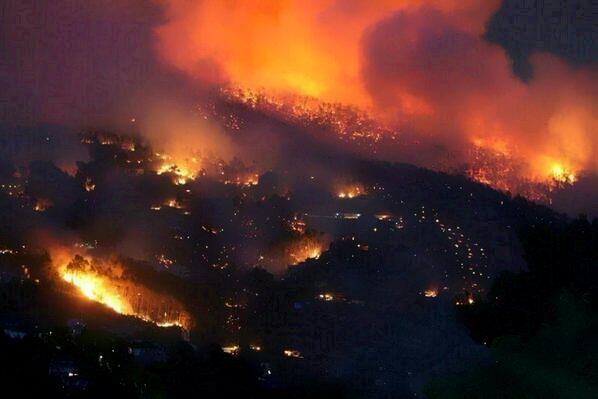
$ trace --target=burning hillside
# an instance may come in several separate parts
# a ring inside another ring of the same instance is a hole
[[[594,132],[598,123],[593,108],[596,102],[595,69],[573,68],[554,57],[544,55],[531,58],[536,73],[530,82],[524,83],[512,74],[510,60],[500,47],[485,41],[483,33],[487,20],[499,6],[499,1],[479,2],[423,1],[356,2],[357,14],[334,2],[323,0],[306,7],[299,2],[221,5],[215,0],[192,5],[176,1],[166,1],[166,20],[157,31],[159,53],[167,63],[193,77],[217,82],[226,97],[316,131],[320,136],[322,128],[334,133],[340,141],[376,158],[406,161],[437,170],[454,172],[466,165],[467,175],[492,187],[538,199],[547,197],[541,191],[551,191],[555,183],[571,184],[583,172],[596,173]],[[224,32],[231,23],[254,40],[239,46],[235,36]],[[338,24],[332,29],[321,22],[322,15],[334,15]],[[241,117],[225,114],[235,128],[244,125]],[[471,154],[479,149],[490,154],[482,162]],[[202,68],[209,64],[219,73],[210,74]]]
[[[537,160],[532,160],[509,148],[505,143],[489,146],[486,141],[476,138],[463,142],[461,148],[455,148],[451,145],[446,145],[444,152],[434,154],[437,150],[429,148],[434,144],[426,141],[430,138],[422,138],[397,128],[393,128],[373,116],[370,112],[338,103],[324,103],[315,98],[289,95],[281,96],[269,96],[264,93],[256,93],[247,89],[223,90],[224,98],[228,101],[241,104],[298,125],[315,135],[329,134],[328,138],[360,153],[366,152],[367,156],[386,159],[390,158],[408,160],[439,171],[454,173],[463,173],[473,180],[485,184],[502,191],[525,196],[531,200],[550,203],[552,191],[557,188],[574,184],[578,179],[579,168],[574,168],[571,163],[558,161],[558,158],[540,155]],[[358,185],[351,187],[347,185],[337,189],[339,198],[350,198],[364,194]],[[217,112],[210,115],[217,120],[223,120]],[[243,124],[242,118],[236,118],[238,124]]]
[[[339,199],[351,199],[365,195],[366,195],[366,190],[362,185],[358,184],[347,184],[343,185],[339,185],[337,189],[337,193],[336,194]]]
[[[178,326],[187,332],[191,327],[191,320],[189,315],[183,308],[181,304],[165,295],[158,294],[131,279],[121,265],[114,261],[104,261],[76,254],[69,258],[55,260],[54,267],[61,279],[74,286],[81,295],[90,300],[103,304],[117,313],[128,316],[132,316],[161,327]]]
[[[166,174],[171,175],[175,184],[179,185],[183,185],[190,181],[195,179],[197,174],[200,169],[197,158],[193,157],[190,159],[185,159],[182,161],[173,161],[170,156],[163,154],[157,154],[155,155],[163,161],[155,172],[159,175]]]

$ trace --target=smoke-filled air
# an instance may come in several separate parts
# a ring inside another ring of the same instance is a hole
[[[306,3],[299,1],[204,1],[200,2],[166,1],[166,21],[155,29],[157,50],[163,61],[193,78],[261,93],[276,101],[286,95],[300,97],[290,101],[301,101],[301,97],[313,97],[319,101],[359,107],[387,126],[445,145],[451,150],[466,153],[472,148],[488,152],[489,157],[508,157],[517,168],[517,177],[537,182],[574,181],[581,172],[596,172],[597,85],[595,68],[572,66],[550,54],[534,54],[531,61],[534,77],[526,83],[514,74],[511,61],[504,49],[485,40],[484,34],[487,21],[500,5],[498,1],[399,1],[317,1]],[[471,172],[474,178],[499,188],[509,188],[508,178],[497,171],[480,169]],[[465,162],[476,162],[468,158],[460,158]]]
[[[595,343],[598,321],[598,51],[596,44],[597,2],[586,0],[2,0],[0,8],[0,397],[257,398],[598,398],[598,354]]]

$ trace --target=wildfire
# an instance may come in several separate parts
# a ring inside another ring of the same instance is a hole
[[[412,139],[402,131],[414,130],[432,138],[438,133],[444,147],[444,131],[457,132],[452,150],[458,155],[465,143],[503,154],[495,164],[473,165],[470,177],[495,188],[535,199],[546,197],[541,191],[556,183],[573,183],[582,170],[595,170],[594,156],[596,121],[592,87],[595,80],[594,70],[588,67],[572,68],[551,55],[540,55],[532,61],[537,72],[531,84],[524,85],[511,71],[511,61],[503,50],[482,39],[488,21],[501,5],[498,0],[480,2],[387,0],[349,2],[352,6],[340,6],[338,1],[264,1],[254,2],[209,0],[191,2],[167,0],[164,23],[156,29],[156,49],[166,63],[181,72],[223,88],[225,97],[308,127],[326,127],[340,138],[393,161],[389,138]],[[462,166],[461,158],[441,155],[441,159],[425,160],[425,166],[450,172]],[[429,47],[430,41],[453,40],[455,31],[460,34],[452,52]],[[559,168],[537,162],[538,156],[558,154]],[[350,193],[339,190],[339,198],[352,198]],[[416,154],[417,147],[403,149]],[[565,160],[575,160],[575,165],[566,165]],[[235,26],[235,34],[230,33],[230,26]],[[476,69],[476,78],[469,72]]]
[[[158,263],[162,266],[167,269],[174,264],[175,261],[169,258],[165,255],[163,254],[161,254],[157,256]]]
[[[321,293],[323,294],[319,294],[317,298],[322,301],[331,302],[329,301],[334,301],[335,299],[334,295],[330,293]]]
[[[156,171],[157,175],[168,174],[172,175],[173,183],[177,185],[182,185],[187,184],[190,180],[194,180],[197,176],[197,172],[200,168],[199,162],[196,157],[186,158],[180,161],[176,162],[173,161],[171,156],[164,154],[156,153],[156,156],[162,160],[162,162],[158,167]]]
[[[556,163],[551,166],[550,170],[552,178],[557,182],[567,184],[574,184],[577,180],[576,174],[567,169],[561,164]]]
[[[75,285],[84,296],[94,301],[99,302],[107,306],[116,312],[122,314],[133,314],[132,308],[126,302],[122,300],[115,288],[108,285],[106,281],[100,277],[92,274],[79,273],[71,270],[65,270],[62,275],[62,278],[69,283]]]
[[[84,189],[88,192],[94,191],[96,186],[95,184],[90,177],[87,177],[84,184]]]
[[[183,209],[184,207],[178,200],[174,199],[170,199],[166,201],[165,200],[164,206],[177,209]]]
[[[476,136],[469,138],[469,147],[465,150],[470,165],[465,174],[471,179],[499,190],[519,194],[535,201],[550,202],[550,192],[559,184],[574,184],[577,180],[576,172],[579,168],[566,167],[564,162],[555,161],[537,154],[523,154],[513,149],[513,143],[508,140],[499,138],[486,139]],[[297,123],[309,130],[312,127],[325,128],[336,134],[336,138],[358,146],[373,154],[383,150],[383,146],[390,141],[394,142],[400,136],[398,132],[386,126],[378,119],[361,109],[354,107],[344,107],[340,104],[329,104],[313,98],[288,95],[282,96],[271,93],[254,92],[247,88],[223,90],[224,98],[280,117],[293,123]],[[335,187],[335,195],[340,199],[351,199],[367,194],[361,184],[346,184]],[[449,160],[434,167],[444,172],[454,172],[455,165]]]
[[[306,223],[295,215],[291,221],[289,222],[289,226],[290,230],[295,232],[299,234],[304,234],[306,231],[307,227]]]
[[[296,245],[289,251],[289,255],[292,261],[292,264],[296,265],[309,259],[318,259],[323,251],[323,244],[317,240],[309,239],[305,239],[300,242]]]
[[[354,185],[350,185],[341,187],[338,191],[337,193],[337,197],[341,199],[350,199],[358,197],[366,194],[365,190],[362,185],[358,185],[356,184]]]
[[[302,355],[300,351],[291,349],[285,349],[283,352],[284,355],[288,357],[298,358],[302,358]]]
[[[460,299],[455,302],[455,305],[460,306],[468,305],[472,305],[475,303],[475,299],[470,295],[469,294],[462,298]]]
[[[393,219],[393,215],[392,214],[384,213],[380,213],[374,215],[377,220],[382,221],[390,221]]]
[[[53,205],[52,201],[44,199],[38,199],[35,204],[34,209],[37,212],[44,212]]]
[[[59,274],[62,279],[75,287],[85,297],[93,301],[103,304],[117,313],[138,318],[144,321],[152,323],[160,327],[169,327],[176,326],[189,331],[191,318],[178,302],[166,296],[153,292],[144,286],[125,277],[123,268],[117,263],[110,263],[100,262],[93,259],[76,255],[70,259],[63,260],[56,266]]]
[[[566,162],[555,160],[555,157],[545,156],[535,156],[525,161],[516,159],[507,147],[497,144],[491,144],[478,140],[474,140],[471,155],[471,165],[465,174],[471,179],[499,190],[520,194],[531,200],[550,203],[550,192],[561,185],[571,185],[577,182],[578,178],[574,168]]]
[[[315,128],[320,135],[323,129],[334,134],[336,138],[346,142],[363,146],[376,153],[376,147],[381,141],[384,136],[394,141],[399,135],[373,116],[368,110],[344,104],[325,102],[317,98],[292,94],[278,95],[261,91],[255,91],[242,87],[231,89],[223,89],[221,93],[230,102],[242,104],[250,108],[259,110],[303,127],[309,131]]]
[[[241,176],[236,176],[236,177],[232,179],[228,179],[224,180],[224,184],[228,185],[231,184],[248,187],[257,185],[259,182],[259,178],[257,174],[253,174],[255,175]]]
[[[123,150],[133,152],[136,150],[136,144],[133,139],[115,134],[104,132],[87,132],[82,135],[81,143],[89,145],[97,144],[105,146],[119,146]]]
[[[240,348],[238,345],[231,345],[229,346],[222,346],[221,348],[223,352],[231,355],[235,356],[239,354]]]

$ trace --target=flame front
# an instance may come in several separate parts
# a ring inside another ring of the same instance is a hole
[[[569,183],[571,184],[576,182],[577,180],[576,174],[571,171],[560,164],[556,163],[552,165],[550,171],[553,179],[558,182],[563,183]]]
[[[362,185],[356,184],[351,185],[346,185],[339,188],[337,192],[337,197],[341,199],[350,199],[358,197],[366,194],[365,190]]]
[[[152,323],[160,327],[167,327],[176,326],[188,331],[190,327],[190,316],[177,301],[164,295],[158,294],[138,283],[123,277],[123,271],[121,265],[105,265],[92,259],[84,258],[78,255],[66,262],[62,262],[58,268],[58,272],[63,280],[72,285],[85,297],[95,302],[101,303],[117,313],[138,318],[144,321]]]
[[[163,162],[158,167],[156,171],[157,175],[168,174],[172,175],[173,183],[177,185],[185,185],[187,182],[196,178],[197,172],[200,168],[197,158],[195,157],[173,160],[171,156],[164,154],[158,154],[155,155]]]
[[[90,274],[82,273],[72,270],[66,270],[66,267],[61,277],[69,283],[77,287],[82,294],[89,299],[104,304],[118,313],[128,315],[133,315],[133,312],[129,304],[123,301],[116,290],[105,282],[101,277]]]
[[[304,238],[292,246],[288,249],[290,258],[293,265],[301,263],[309,259],[318,259],[323,251],[324,250],[324,246],[323,242],[314,239]]]

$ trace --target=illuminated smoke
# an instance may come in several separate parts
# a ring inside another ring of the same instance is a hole
[[[583,170],[596,171],[598,166],[595,156],[597,120],[595,114],[597,92],[595,71],[570,66],[552,56],[541,54],[532,57],[536,77],[526,85],[513,75],[510,61],[502,48],[484,41],[483,36],[485,23],[499,5],[500,1],[354,1],[342,2],[327,0],[309,2],[260,0],[223,2],[215,0],[196,2],[170,0],[165,2],[166,22],[156,29],[157,50],[165,62],[193,77],[224,85],[246,87],[275,95],[290,93],[315,97],[323,101],[351,104],[370,109],[373,114],[403,131],[410,131],[461,152],[460,162],[469,162],[467,147],[476,146],[523,165],[515,173],[533,182],[572,182]]]
[[[484,21],[499,4],[496,0],[486,1],[482,7],[471,0],[457,2],[438,0],[423,2],[418,0],[348,1],[322,0],[306,2],[297,0],[273,0],[229,1],[209,0],[198,2],[179,0],[167,0],[165,10],[167,22],[156,30],[158,51],[168,63],[193,76],[217,82],[279,92],[291,92],[320,98],[324,100],[366,105],[370,100],[363,88],[360,72],[360,39],[366,28],[394,10],[417,7],[427,2],[443,10],[454,11],[460,20],[472,29],[480,31]]]
[[[172,175],[178,183],[187,182],[197,171],[192,159],[197,151],[211,151],[225,160],[232,155],[230,144],[214,125],[199,123],[188,114],[201,102],[205,87],[246,88],[278,98],[288,94],[312,96],[317,100],[358,106],[393,129],[372,132],[369,125],[360,133],[377,141],[382,133],[409,134],[457,153],[452,163],[472,163],[469,176],[498,188],[512,188],[511,175],[531,181],[570,183],[598,169],[596,153],[596,112],[598,92],[595,66],[572,66],[544,53],[533,56],[534,77],[526,84],[516,78],[504,50],[482,39],[487,21],[500,6],[501,0],[315,0],[307,2],[298,0],[171,0],[106,2],[102,0],[79,2],[73,9],[67,0],[35,2],[8,0],[0,30],[9,45],[0,48],[8,61],[0,67],[6,88],[0,96],[2,121],[29,124],[54,123],[78,128],[85,126],[133,129],[148,137],[158,152],[171,156],[171,162],[162,166],[178,169],[188,176]],[[409,158],[390,151],[384,155],[388,160],[410,162],[433,168],[436,160],[422,152]],[[478,155],[484,153],[482,162],[470,155],[473,146]],[[510,165],[498,170],[494,157]],[[269,141],[271,133],[260,131],[261,141]],[[31,23],[19,24],[20,14],[27,15]],[[325,110],[333,115],[334,107]]]
[[[143,117],[139,123],[141,132],[151,143],[153,148],[159,151],[156,155],[161,161],[156,172],[160,174],[170,174],[175,184],[184,184],[196,178],[199,173],[206,166],[202,163],[207,160],[220,160],[229,161],[233,156],[233,148],[231,140],[223,133],[217,125],[204,120],[183,105],[174,101],[161,101],[155,100],[149,108],[147,115]]]
[[[558,180],[582,170],[596,170],[597,165],[593,155],[596,145],[593,133],[598,125],[595,114],[591,110],[596,106],[596,74],[589,70],[576,70],[554,57],[545,54],[532,57],[536,77],[526,85],[512,75],[510,63],[503,50],[464,30],[452,17],[431,9],[421,9],[414,12],[400,12],[379,23],[365,37],[366,58],[365,77],[378,109],[388,118],[393,118],[424,135],[431,135],[448,145],[456,140],[462,145],[475,145],[495,153],[526,161],[521,173],[533,181]]]

